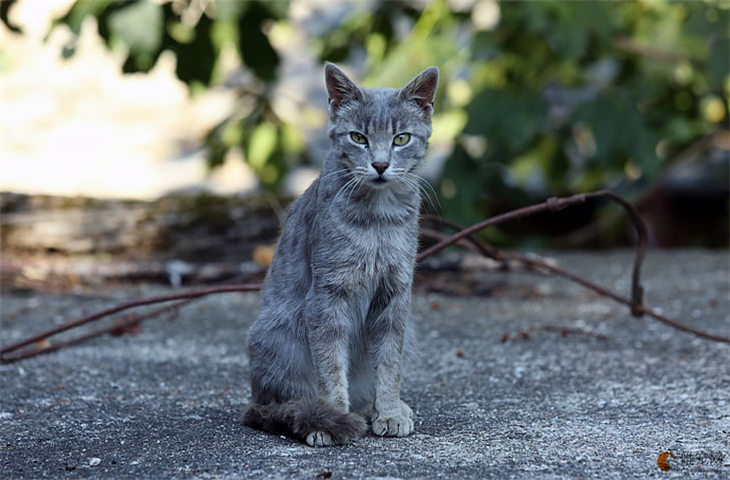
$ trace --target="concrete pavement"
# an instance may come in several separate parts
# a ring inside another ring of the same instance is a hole
[[[0,367],[0,477],[7,479],[64,478],[373,478],[617,478],[730,478],[730,345],[710,342],[672,329],[653,320],[632,318],[624,307],[563,280],[531,274],[484,272],[500,287],[496,296],[463,298],[420,293],[415,296],[414,315],[421,355],[405,376],[403,398],[416,412],[416,434],[399,440],[366,436],[344,447],[313,449],[288,439],[251,430],[239,423],[239,410],[248,402],[247,363],[244,348],[245,334],[257,311],[258,294],[219,294],[194,303],[173,319],[146,320],[140,334],[101,338],[74,348]],[[730,337],[730,259],[726,252],[687,251],[649,253],[644,274],[647,303],[688,324]],[[135,286],[78,296],[6,292],[2,297],[2,345],[67,319],[137,297],[168,292],[158,286]],[[626,293],[629,288],[631,252],[554,254],[560,264]],[[502,336],[532,329],[529,338],[501,343]],[[659,470],[657,457],[668,450],[670,471]],[[581,330],[567,336],[541,329],[546,326]]]

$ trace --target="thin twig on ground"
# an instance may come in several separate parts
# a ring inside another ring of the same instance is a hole
[[[529,339],[531,334],[543,331],[548,332],[557,333],[564,337],[571,335],[580,336],[592,337],[599,340],[604,341],[609,338],[605,335],[589,331],[582,329],[570,327],[565,327],[549,325],[539,326],[531,327],[527,330],[523,330],[511,335],[506,333],[502,336],[500,340],[502,343],[519,340],[525,340]]]
[[[40,342],[58,334],[128,309],[154,304],[180,300],[190,301],[205,296],[218,293],[255,291],[260,289],[260,284],[239,284],[235,285],[227,285],[173,294],[145,298],[124,303],[95,313],[32,336],[0,349],[0,361],[5,362],[17,360],[20,355],[8,356],[6,354],[37,342]],[[37,349],[22,358],[57,350],[62,347],[56,348],[52,345]],[[79,343],[99,335],[94,333],[65,343],[72,344]],[[137,323],[148,316],[143,315],[130,317],[126,324]],[[124,327],[124,324],[117,323],[110,328],[108,333]]]

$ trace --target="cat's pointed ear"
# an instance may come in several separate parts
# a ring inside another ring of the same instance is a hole
[[[337,110],[342,104],[352,100],[362,100],[362,93],[360,89],[340,68],[333,64],[328,62],[325,67],[325,80],[330,106],[333,111]]]
[[[439,72],[437,67],[429,67],[417,75],[413,80],[400,90],[400,97],[405,100],[414,101],[426,114],[430,116],[433,110],[433,104],[438,84]]]

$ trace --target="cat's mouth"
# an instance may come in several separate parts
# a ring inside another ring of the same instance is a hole
[[[389,183],[387,179],[386,179],[382,176],[378,176],[378,177],[371,179],[370,184],[376,188],[380,188],[385,187],[387,183]]]

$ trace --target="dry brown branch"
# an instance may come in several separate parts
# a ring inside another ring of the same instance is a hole
[[[501,260],[501,252],[494,247],[483,242],[478,241],[471,235],[466,237],[472,247],[465,247],[494,259],[495,260]],[[449,220],[438,216],[428,214],[430,215],[423,215],[422,220],[435,222],[458,232],[464,229],[465,227]],[[438,232],[427,232],[435,234],[430,237],[435,238],[440,237],[439,240],[446,240],[447,236]],[[424,229],[421,227],[421,233],[424,234]]]
[[[423,230],[426,235],[440,239],[437,243],[420,253],[417,258],[419,262],[451,245],[467,241],[470,248],[496,260],[516,260],[529,267],[562,276],[598,293],[630,307],[633,316],[648,315],[670,326],[709,340],[730,343],[730,338],[705,332],[659,314],[643,304],[643,289],[640,283],[640,269],[646,252],[648,237],[646,226],[634,207],[621,197],[608,190],[562,198],[551,198],[543,203],[519,209],[499,215],[465,228],[436,217],[441,224],[457,230],[455,234],[449,236],[430,230]],[[538,258],[512,253],[506,253],[478,241],[472,235],[493,225],[547,211],[556,211],[597,198],[607,198],[621,205],[627,212],[637,232],[637,249],[633,269],[631,298],[627,299],[576,274],[563,269]],[[0,349],[0,363],[7,363],[61,349],[104,334],[118,332],[139,324],[143,320],[180,307],[184,304],[207,295],[226,292],[239,292],[260,290],[260,284],[233,284],[131,301],[104,310],[35,335]],[[111,326],[67,341],[27,350],[11,355],[7,354],[71,329],[132,308],[171,301],[180,301],[173,305],[161,308],[141,315],[131,315],[118,321]]]
[[[581,276],[556,266],[537,257],[503,252],[482,244],[480,248],[483,254],[497,260],[510,260],[517,261],[535,270],[547,271],[570,280],[601,295],[630,307],[632,315],[639,317],[647,315],[669,326],[705,339],[726,343],[730,343],[730,338],[700,330],[658,313],[651,308],[643,305],[643,288],[640,283],[640,271],[648,243],[648,234],[646,226],[635,207],[621,197],[608,190],[560,199],[548,199],[545,203],[512,211],[465,228],[448,221],[443,221],[437,217],[429,218],[457,230],[455,234],[442,239],[437,244],[421,253],[420,258],[425,258],[480,230],[504,221],[548,210],[554,211],[583,202],[587,199],[606,197],[618,202],[628,213],[637,231],[638,241],[632,276],[632,298],[628,299]],[[472,242],[480,243],[471,237]]]
[[[460,230],[450,237],[439,242],[420,253],[417,258],[419,262],[453,244],[460,240],[486,228],[500,223],[547,211],[555,212],[573,205],[585,203],[586,199],[607,198],[620,204],[627,212],[637,232],[638,238],[637,250],[632,277],[632,315],[641,316],[640,308],[643,300],[643,289],[640,283],[640,271],[648,243],[648,232],[645,224],[634,207],[621,197],[612,192],[604,190],[586,194],[580,194],[569,197],[561,198],[552,197],[543,203],[518,209],[496,216]],[[620,297],[613,295],[608,295],[615,299]]]
[[[238,284],[236,285],[226,285],[174,294],[153,297],[127,302],[95,313],[32,336],[0,349],[0,360],[4,363],[52,351],[58,350],[54,345],[39,348],[30,352],[26,355],[7,356],[8,353],[47,339],[58,334],[128,309],[154,304],[180,300],[190,301],[208,295],[218,293],[255,291],[260,289],[260,284]],[[101,333],[96,332],[65,343],[75,344],[100,335]],[[143,318],[150,318],[146,315],[130,317],[126,324],[139,323]],[[104,334],[125,327],[125,323],[117,323]]]

